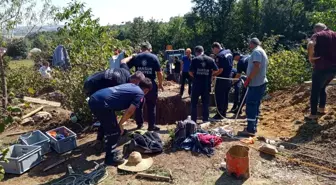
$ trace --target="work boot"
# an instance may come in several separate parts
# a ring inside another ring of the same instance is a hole
[[[104,146],[105,148],[104,143],[104,142],[100,140],[96,140],[91,146],[93,146],[96,152],[96,155],[101,155],[104,151]]]
[[[160,131],[160,128],[156,126],[152,126],[154,127],[150,127],[149,126],[148,131]]]
[[[120,154],[120,151],[116,150],[114,150],[110,155],[106,154],[105,159],[105,165],[110,166],[116,166],[121,164],[124,163],[125,160],[124,160]]]
[[[228,112],[232,112],[231,113],[237,112],[238,108],[236,105],[233,105],[232,109]]]

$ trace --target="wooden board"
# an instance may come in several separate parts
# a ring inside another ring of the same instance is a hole
[[[52,101],[49,101],[37,98],[27,97],[25,96],[23,100],[27,102],[35,103],[39,104],[43,104],[56,107],[60,107],[61,105],[61,103]]]

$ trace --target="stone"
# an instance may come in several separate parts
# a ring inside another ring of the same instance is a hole
[[[278,151],[276,147],[277,146],[274,146],[269,144],[265,144],[263,145],[259,148],[259,152],[260,151],[267,154],[274,155],[278,153]]]
[[[21,121],[21,119],[19,117],[15,116],[14,118],[13,116],[13,121],[17,123],[20,123]]]
[[[22,126],[23,125],[30,124],[34,124],[35,123],[33,119],[34,118],[29,117],[24,119],[21,121]]]
[[[36,122],[43,121],[48,121],[52,119],[52,115],[48,112],[46,112],[42,111],[37,113],[33,116],[33,120]]]

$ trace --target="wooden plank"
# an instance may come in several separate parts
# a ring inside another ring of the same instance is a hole
[[[152,174],[140,173],[139,173],[135,176],[138,178],[148,178],[154,180],[160,180],[170,182],[171,180],[171,178],[169,177]]]
[[[44,106],[40,106],[40,107],[25,115],[21,118],[22,120],[26,118],[30,117],[40,111],[44,108]]]
[[[25,101],[33,103],[42,104],[43,104],[56,107],[60,107],[61,105],[61,103],[52,101],[49,101],[37,98],[27,97],[26,96],[22,99]]]
[[[32,131],[26,131],[24,132],[18,132],[5,135],[8,136],[12,136],[24,134]]]

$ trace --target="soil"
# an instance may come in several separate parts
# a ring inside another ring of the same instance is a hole
[[[317,123],[303,121],[304,114],[309,113],[309,87],[300,86],[272,93],[263,103],[261,111],[261,119],[258,128],[258,135],[276,140],[275,145],[282,145],[286,148],[280,151],[281,156],[274,158],[255,150],[264,142],[258,141],[251,146],[249,156],[251,177],[245,181],[233,178],[220,168],[220,164],[224,162],[226,153],[231,146],[243,143],[226,139],[215,151],[215,155],[209,158],[203,155],[199,155],[184,151],[172,152],[169,148],[169,131],[176,126],[167,122],[161,126],[160,136],[166,145],[165,153],[153,157],[154,163],[150,171],[157,174],[168,174],[171,170],[174,180],[172,184],[183,185],[206,185],[249,184],[253,185],[270,184],[297,184],[314,185],[319,184],[323,185],[334,184],[336,177],[336,162],[334,157],[336,153],[336,146],[334,142],[336,137],[336,87],[328,88],[327,114],[321,117]],[[54,118],[47,122],[30,125],[15,124],[0,135],[1,145],[7,146],[15,142],[19,136],[5,136],[12,133],[39,129],[44,131],[61,125],[65,125],[77,133],[78,149],[67,155],[71,159],[46,172],[42,172],[44,168],[64,157],[54,152],[47,154],[44,161],[21,176],[6,174],[5,179],[1,184],[7,185],[32,184],[45,184],[51,181],[55,182],[66,174],[68,164],[70,164],[76,172],[87,172],[93,169],[96,162],[102,162],[105,155],[95,155],[96,151],[91,145],[95,140],[96,135],[94,131],[82,132],[82,128],[69,122],[69,111],[57,108],[48,107],[43,110],[52,113]],[[113,167],[108,167],[109,177],[100,184],[111,185],[122,185],[127,184],[134,185],[141,184],[152,185],[168,183],[136,179],[134,174],[120,173]],[[211,127],[228,124],[237,131],[243,128],[246,122],[243,116],[235,122],[232,118]],[[173,92],[178,93],[177,84],[165,84],[165,90],[169,93]],[[136,127],[134,121],[130,119],[126,128],[131,129]],[[179,107],[174,104],[168,106],[181,110],[188,107]],[[322,166],[335,171],[334,173],[321,168]],[[122,138],[120,145],[126,142],[128,138]],[[291,157],[302,162],[290,161]],[[172,103],[166,100],[165,104]],[[311,168],[310,164],[317,165]],[[163,105],[159,102],[158,107]],[[164,97],[161,92],[159,96]]]

